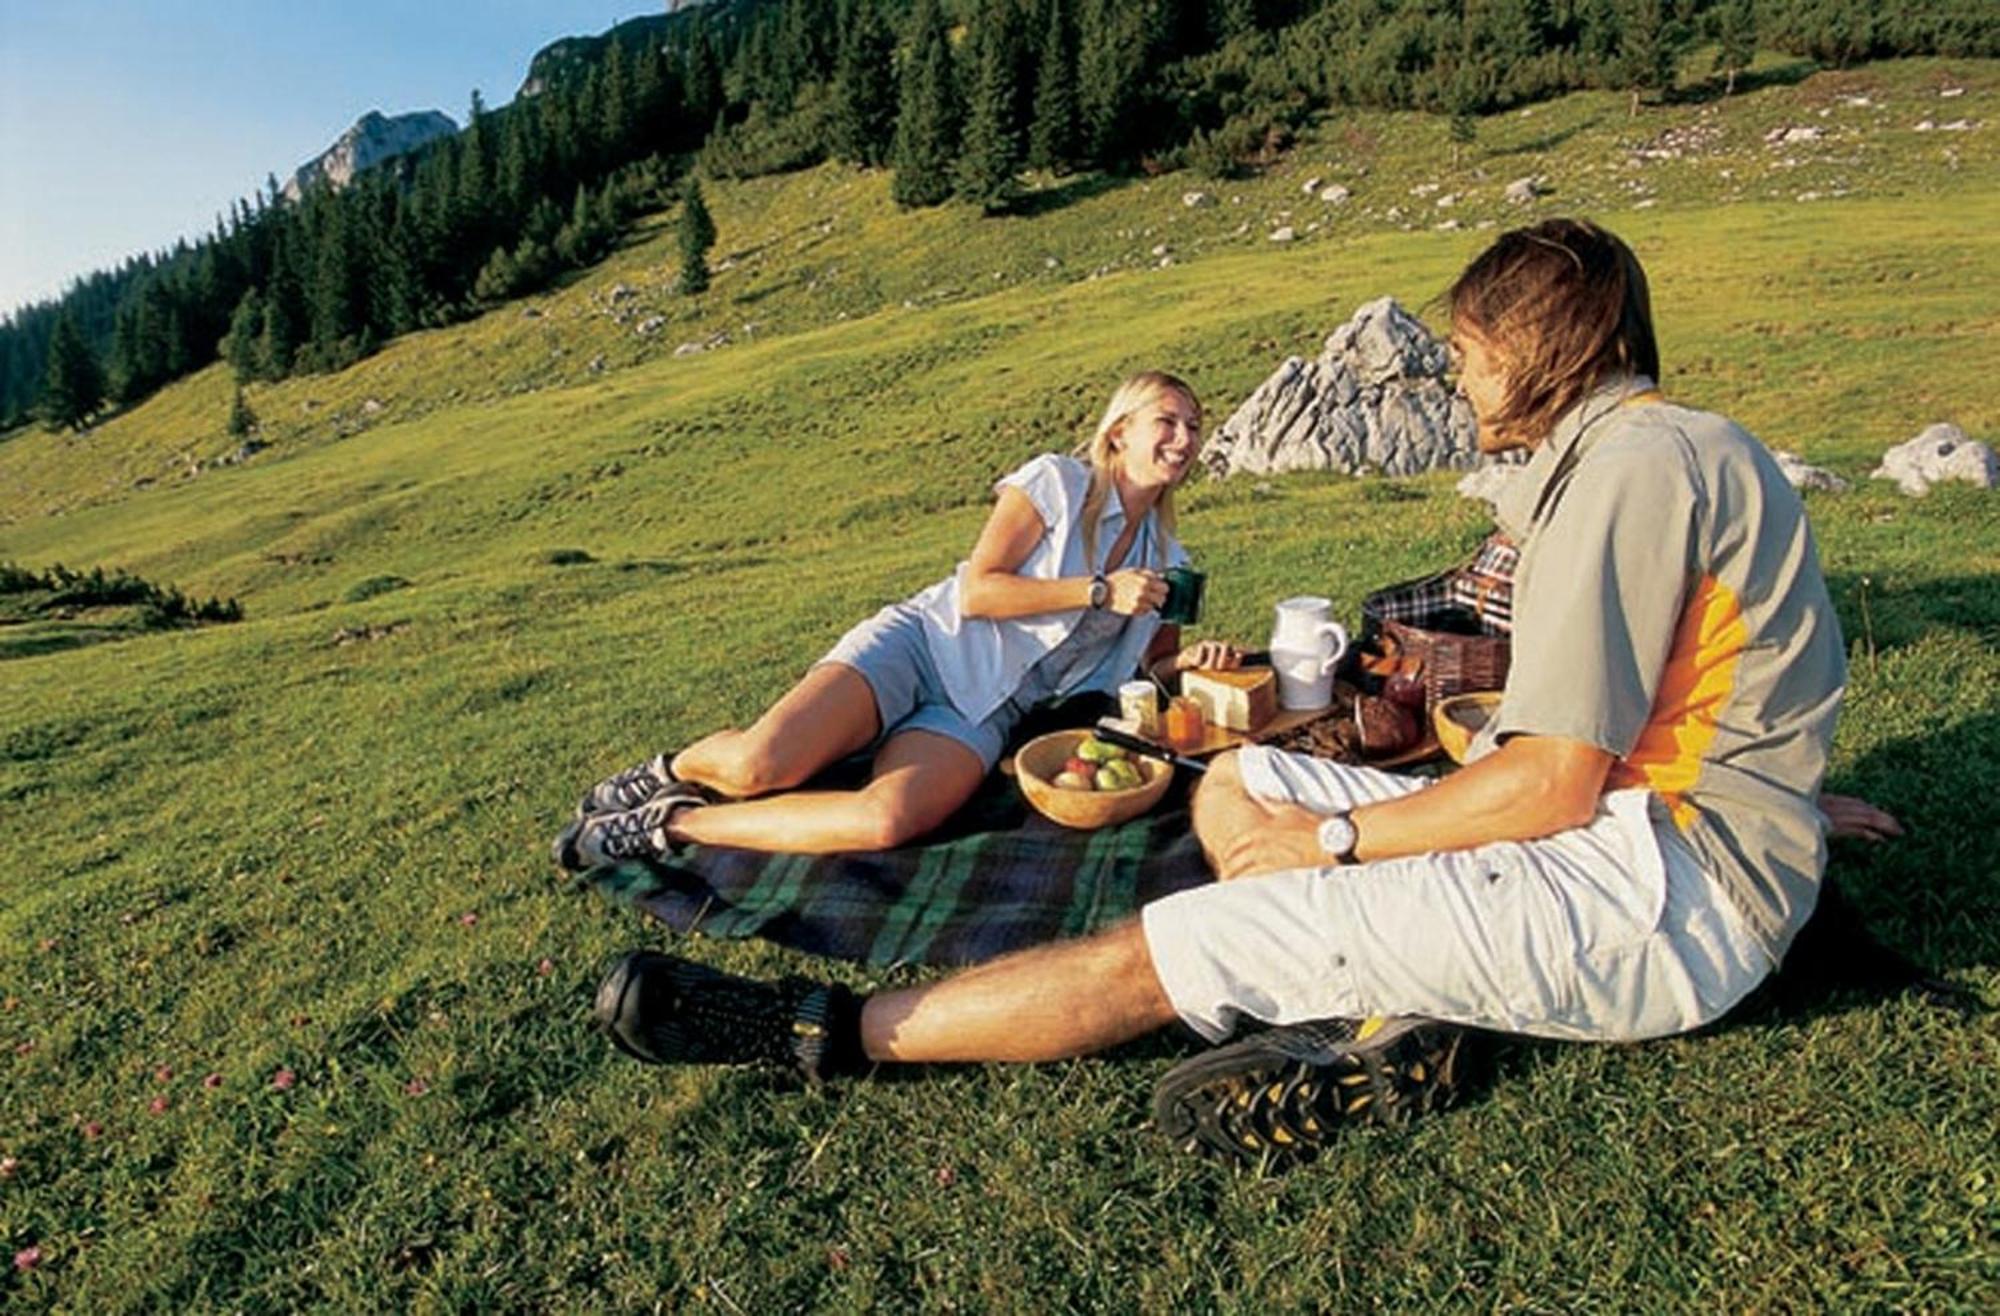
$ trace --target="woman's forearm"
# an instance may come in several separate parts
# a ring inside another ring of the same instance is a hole
[[[964,616],[1000,620],[1043,613],[1074,610],[1089,607],[1092,577],[1033,578],[1000,571],[975,572],[968,568],[962,580],[960,611]]]

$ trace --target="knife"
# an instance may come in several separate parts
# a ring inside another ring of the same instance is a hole
[[[1208,765],[1198,760],[1181,755],[1145,739],[1133,735],[1114,725],[1109,718],[1098,721],[1093,733],[1098,739],[1144,756],[1164,761],[1197,774],[1205,774]]]

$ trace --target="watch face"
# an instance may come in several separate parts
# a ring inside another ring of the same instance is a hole
[[[1323,852],[1344,861],[1350,858],[1358,840],[1358,832],[1350,817],[1344,813],[1325,819],[1318,828],[1318,839]]]

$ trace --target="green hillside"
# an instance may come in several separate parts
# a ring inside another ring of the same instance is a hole
[[[1853,680],[1831,784],[1895,809],[1913,835],[1881,852],[1839,849],[1839,872],[1884,939],[1963,985],[2000,1000],[1991,783],[2000,777],[2000,525],[1993,494],[1953,486],[1914,501],[1865,478],[1882,450],[1940,419],[2000,438],[1992,349],[2000,328],[2000,63],[1909,61],[1821,75],[1773,64],[1756,92],[1629,115],[1625,94],[1589,92],[1485,121],[1456,167],[1443,119],[1380,112],[1328,117],[1263,177],[1047,181],[1026,217],[895,210],[883,175],[838,167],[706,188],[720,235],[708,294],[676,297],[672,214],[650,217],[610,260],[554,291],[456,328],[406,336],[346,372],[250,387],[265,449],[228,463],[230,379],[216,366],[80,437],[25,430],[0,443],[0,560],[112,569],[243,602],[245,621],[39,654],[30,622],[0,629],[0,1236],[41,1261],[0,1277],[0,1297],[31,1310],[1085,1308],[1628,1307],[1991,1309],[2000,1295],[1999,1026],[1901,1001],[1853,1000],[1652,1046],[1519,1049],[1477,1103],[1402,1135],[1360,1134],[1310,1170],[1273,1182],[1183,1161],[1145,1128],[1145,1096],[1178,1044],[1026,1071],[979,1068],[802,1094],[740,1072],[643,1073],[581,1026],[599,970],[612,952],[665,934],[568,887],[547,867],[546,841],[589,779],[760,708],[864,612],[937,577],[969,546],[998,473],[1080,435],[1121,373],[1155,363],[1189,375],[1219,420],[1288,354],[1308,355],[1359,303],[1387,293],[1423,308],[1498,226],[1546,213],[1588,213],[1629,238],[1651,270],[1670,390],[1855,481],[1809,504],[1850,643]],[[1302,476],[1192,488],[1183,536],[1210,571],[1211,634],[1261,638],[1273,599],[1310,585],[1351,617],[1364,590],[1442,563],[1477,540],[1485,517],[1441,475],[1407,483]],[[705,943],[705,960],[760,973],[811,968],[775,948]],[[1530,206],[1505,202],[1508,182],[1539,173],[1553,190]]]

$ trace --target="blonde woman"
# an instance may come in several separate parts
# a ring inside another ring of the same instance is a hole
[[[1048,699],[1111,689],[1143,668],[1160,676],[1195,666],[1235,666],[1237,650],[1210,640],[1181,650],[1178,629],[1156,615],[1167,594],[1163,571],[1188,560],[1176,536],[1172,492],[1193,467],[1201,443],[1201,408],[1189,385],[1166,373],[1149,370],[1128,378],[1115,392],[1093,436],[1074,456],[1041,455],[997,482],[997,501],[968,558],[951,576],[859,624],[752,726],[713,733],[676,754],[663,754],[594,786],[554,845],[556,863],[573,871],[630,858],[656,857],[677,841],[804,853],[887,849],[923,835],[940,825],[974,793],[1027,709]],[[871,780],[854,792],[797,790],[825,766],[866,748],[875,753]]]

